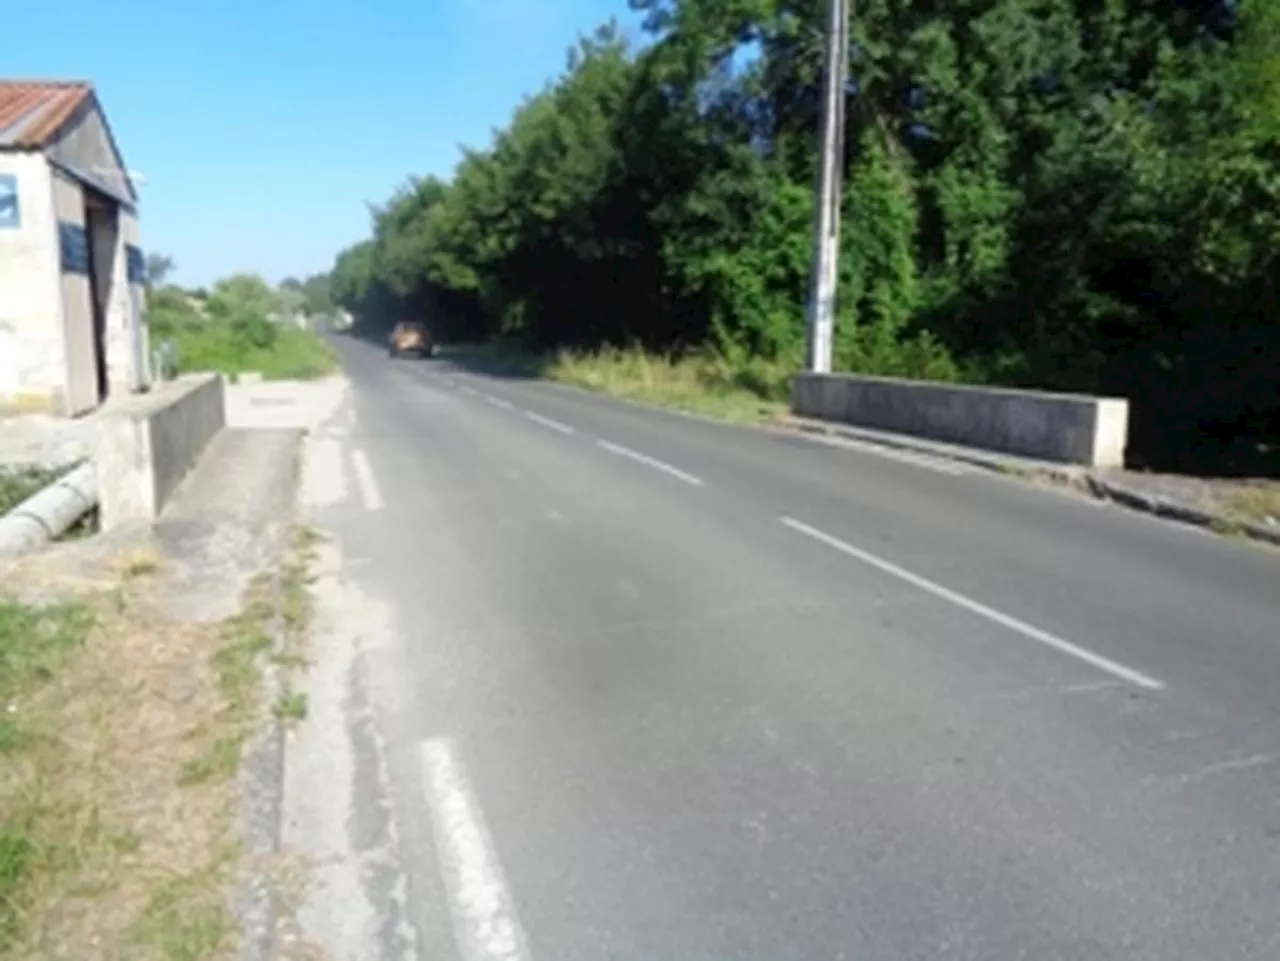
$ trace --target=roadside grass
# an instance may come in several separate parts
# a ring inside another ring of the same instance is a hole
[[[174,331],[172,338],[177,348],[180,368],[185,371],[217,371],[232,377],[248,372],[258,372],[267,380],[306,380],[317,379],[331,374],[337,367],[336,355],[327,342],[313,332],[293,327],[279,327],[269,345],[257,346],[237,336],[234,330],[227,325],[208,323],[178,328]]]
[[[1280,524],[1280,482],[1270,481],[1260,481],[1237,489],[1227,495],[1225,506],[1232,517],[1245,521],[1264,524]]]
[[[552,356],[545,370],[550,379],[619,397],[736,422],[757,423],[775,418],[785,412],[791,370],[781,365],[757,359],[737,365],[713,354],[668,355],[649,353],[639,348],[605,348],[594,352],[561,351]]]
[[[0,597],[0,959],[7,961],[81,957],[126,958],[144,961],[192,961],[234,957],[239,932],[229,896],[243,858],[238,842],[239,768],[242,752],[270,711],[294,721],[306,716],[306,696],[287,684],[277,704],[264,704],[263,673],[281,651],[300,664],[310,615],[308,566],[314,553],[314,533],[299,530],[278,583],[262,577],[248,590],[241,611],[221,624],[193,625],[173,621],[162,610],[158,560],[140,552],[115,559],[112,577],[84,591],[41,571],[35,584],[69,599],[42,606]]]
[[[309,589],[318,533],[300,525],[292,531],[290,548],[283,562],[278,586],[269,575],[262,575],[250,585],[242,611],[225,622],[222,628],[222,644],[213,656],[212,662],[224,704],[218,727],[204,734],[200,751],[183,764],[179,777],[182,784],[193,784],[227,778],[238,769],[244,747],[256,728],[258,696],[263,662],[267,661],[281,668],[302,668],[307,664],[303,651],[313,605]],[[306,717],[306,695],[292,690],[287,681],[271,710],[279,719],[301,721]]]
[[[308,708],[307,694],[290,689],[286,689],[280,695],[274,708],[274,714],[282,721],[299,722],[306,719]]]
[[[84,594],[69,602],[40,607],[7,600],[0,603],[1,686],[5,707],[0,789],[0,877],[0,958],[115,956],[162,959],[218,956],[201,934],[198,953],[191,953],[190,920],[226,909],[203,878],[223,871],[232,807],[228,791],[190,792],[176,778],[194,729],[217,721],[221,706],[209,676],[208,652],[216,645],[216,629],[173,624],[155,606],[145,562],[135,560],[117,589]],[[167,924],[158,908],[170,891],[182,891],[181,923]]]
[[[738,423],[759,423],[773,420],[786,412],[791,369],[781,364],[755,359],[736,364],[709,351],[682,355],[650,353],[638,347],[622,348],[606,347],[596,351],[563,350],[544,356],[526,354],[502,345],[468,345],[447,348],[444,355],[460,363],[500,374],[548,379],[613,396]]]
[[[306,668],[305,642],[314,612],[313,599],[310,588],[315,579],[312,572],[322,535],[310,527],[299,525],[292,530],[290,551],[281,571],[280,602],[282,630],[279,644],[273,656],[273,663],[282,670],[282,686],[272,711],[279,720],[295,724],[305,720],[310,706],[306,693],[294,689],[291,678],[285,671]]]

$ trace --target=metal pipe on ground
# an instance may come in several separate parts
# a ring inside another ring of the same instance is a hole
[[[0,555],[23,553],[32,550],[61,535],[98,503],[98,488],[95,468],[92,463],[85,463],[24,501],[0,518]]]

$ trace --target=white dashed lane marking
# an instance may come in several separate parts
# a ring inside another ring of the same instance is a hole
[[[597,443],[604,449],[615,454],[635,461],[667,474],[694,486],[700,486],[704,484],[703,480],[669,464],[622,446],[600,439]]]
[[[859,561],[1025,637],[1079,660],[1140,688],[1151,690],[1164,689],[1163,683],[1140,672],[949,589],[800,521],[785,516],[779,519],[787,527]]]
[[[365,508],[372,511],[378,511],[383,509],[385,505],[377,480],[367,456],[363,450],[357,447],[351,454],[353,469],[361,499]]]
[[[563,434],[570,435],[575,433],[574,429],[568,425],[528,410],[524,410],[524,415],[533,422]]]

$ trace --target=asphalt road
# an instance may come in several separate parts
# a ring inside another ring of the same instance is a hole
[[[542,383],[490,377],[441,361],[390,360],[380,346],[339,339],[355,405],[339,459],[351,477],[348,495],[316,514],[342,545],[347,578],[380,604],[395,640],[377,647],[369,689],[385,744],[387,799],[354,785],[355,804],[392,809],[411,942],[384,951],[435,959],[804,959],[1277,959],[1280,945],[1280,555],[925,457],[903,457],[666,414]]]

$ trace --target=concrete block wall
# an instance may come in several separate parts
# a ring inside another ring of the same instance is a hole
[[[0,227],[0,413],[39,410],[58,414],[63,410],[66,375],[56,220],[53,208],[51,171],[40,154],[0,153],[0,172],[16,178],[19,222],[18,227]]]
[[[97,467],[101,525],[106,531],[132,521],[150,521],[157,517],[213,438],[225,427],[226,419],[224,379],[218,374],[198,374],[159,384],[153,391],[113,404],[100,422],[94,459]]]
[[[1098,467],[1123,467],[1127,442],[1128,402],[1121,398],[988,388],[874,377],[802,373],[792,381],[792,410],[799,415],[1046,460]]]

